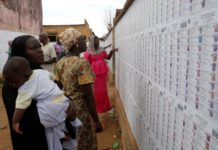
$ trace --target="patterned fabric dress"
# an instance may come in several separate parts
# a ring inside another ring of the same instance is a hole
[[[66,95],[70,97],[72,100],[75,106],[76,112],[78,117],[81,121],[83,125],[79,130],[77,139],[78,141],[77,146],[77,150],[97,150],[97,142],[94,125],[93,121],[90,114],[86,103],[84,98],[84,94],[80,91],[80,85],[82,85],[89,84],[94,82],[94,75],[88,62],[82,58],[75,56],[69,56],[71,57],[66,56],[61,59],[57,64],[57,80],[61,81],[63,85],[63,89]]]

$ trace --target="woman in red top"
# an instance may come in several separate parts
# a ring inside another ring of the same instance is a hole
[[[94,91],[96,102],[96,108],[98,113],[102,113],[107,111],[111,109],[110,104],[107,89],[107,83],[108,67],[106,61],[105,63],[105,59],[110,59],[114,53],[114,52],[118,50],[119,49],[114,49],[110,51],[109,56],[104,49],[104,48],[99,47],[99,38],[96,36],[92,36],[91,35],[88,49],[84,54],[84,58],[88,60],[91,65],[94,72],[96,76],[94,83]]]

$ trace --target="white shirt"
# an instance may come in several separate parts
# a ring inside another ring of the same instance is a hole
[[[67,140],[67,144],[63,145],[60,143],[60,139],[65,137],[65,135],[64,131],[66,131],[65,123],[66,117],[67,116],[66,111],[69,106],[69,100],[64,96],[63,92],[59,88],[51,79],[54,79],[54,76],[52,74],[45,70],[34,70],[32,74],[28,80],[18,89],[18,95],[16,101],[16,108],[25,109],[31,105],[32,99],[36,100],[37,102],[37,106],[39,117],[41,122],[45,128],[46,137],[48,145],[48,150],[62,150],[65,145],[66,145],[71,148],[68,150],[73,150],[74,148],[73,146],[74,144],[72,139],[68,141]]]
[[[64,96],[63,91],[59,89],[59,87],[52,81],[53,75],[47,71],[38,69],[39,70],[34,70],[28,81],[25,82],[18,90],[18,95],[16,101],[16,108],[23,109],[25,109],[29,107],[33,99],[37,101],[37,107],[40,119],[40,122],[46,127],[51,127],[65,121],[66,117],[65,109],[66,110],[68,109],[69,103],[68,98]]]
[[[42,50],[44,54],[44,61],[47,61],[52,59],[53,58],[57,58],[55,49],[53,45],[49,43],[47,44],[42,46]],[[46,70],[47,70],[52,73],[53,71],[53,64],[43,64],[42,67]]]

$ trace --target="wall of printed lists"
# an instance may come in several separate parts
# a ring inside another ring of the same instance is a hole
[[[109,33],[111,34],[109,34],[104,42],[100,43],[100,46],[105,47],[109,45],[112,44],[112,36],[112,32]],[[105,60],[108,64],[109,69],[112,70],[112,58],[109,60]],[[105,49],[108,54],[109,54],[111,50],[112,50],[112,45],[111,46],[111,47],[109,47]]]
[[[116,86],[119,90],[122,101],[133,132],[139,147],[142,150],[218,150],[218,60],[217,56],[218,52],[218,0],[135,0],[128,10],[115,27],[115,43],[119,50],[116,54]]]

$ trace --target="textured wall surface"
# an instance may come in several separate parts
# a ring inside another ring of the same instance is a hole
[[[218,0],[135,0],[131,6],[115,27],[115,42],[120,51],[116,55],[116,85],[119,90],[121,98],[133,132],[141,150],[218,150],[218,132],[218,68],[217,70],[218,61],[217,57],[218,53]]]
[[[42,7],[41,0],[0,0],[0,29],[10,30],[11,31],[28,33],[36,35],[40,32],[42,24]]]
[[[110,32],[110,33],[106,39],[102,44],[101,46],[104,47],[110,45],[108,44],[112,44],[112,32]],[[112,69],[112,58],[109,60],[107,60],[109,68],[110,68],[111,71]],[[112,46],[108,48],[107,47],[106,52],[108,53],[109,55],[109,53],[112,48]]]
[[[1,42],[0,47],[0,72],[1,74],[4,65],[8,58],[8,53],[7,55],[8,47],[8,42],[9,40],[13,40],[14,38],[15,37],[23,34],[25,33],[17,32],[8,31],[4,30],[0,30],[0,44]]]
[[[41,0],[0,0],[0,74],[2,71],[3,65],[4,65],[8,57],[7,53],[6,53],[8,49],[8,41],[13,39],[17,36],[24,34],[38,35],[40,32],[42,25],[42,9]]]

